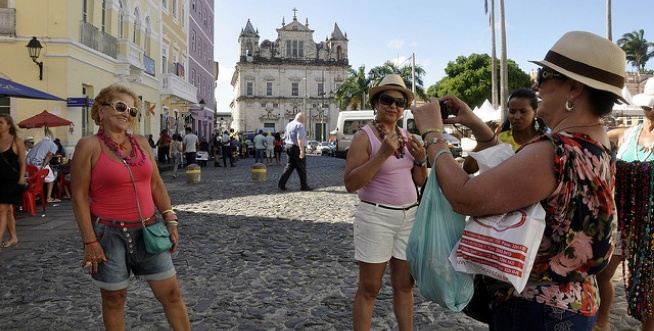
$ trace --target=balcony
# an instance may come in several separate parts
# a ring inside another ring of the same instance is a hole
[[[118,43],[116,38],[99,30],[98,28],[87,22],[81,20],[80,29],[80,42],[86,46],[109,56],[116,59],[118,55]]]
[[[15,8],[0,8],[0,35],[16,36],[16,12]]]
[[[144,52],[144,50],[137,45],[130,41],[126,39],[117,40],[119,52],[117,59],[119,62],[126,63],[133,67],[140,69],[144,69],[144,65],[141,59]]]
[[[191,84],[185,81],[184,78],[177,75],[177,72],[168,72],[166,73],[162,73],[161,86],[161,94],[166,95],[175,96],[180,98],[194,103],[197,98],[197,88]]]

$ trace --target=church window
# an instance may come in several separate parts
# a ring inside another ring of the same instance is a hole
[[[271,82],[267,82],[267,84],[266,89],[267,87],[266,95],[268,96],[272,96],[273,94],[273,83]]]
[[[246,82],[246,95],[248,96],[252,96],[253,94],[253,82]]]
[[[299,84],[297,83],[292,83],[291,90],[291,95],[294,96],[299,96]]]

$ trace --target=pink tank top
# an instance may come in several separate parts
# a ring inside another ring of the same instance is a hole
[[[100,140],[101,148],[101,153],[91,172],[90,193],[90,210],[93,215],[114,220],[137,221],[139,216],[133,185],[127,167],[123,163],[110,158],[106,153],[104,144]],[[135,180],[142,216],[146,218],[154,214],[154,204],[151,189],[151,181],[153,166],[150,159],[146,156],[145,162],[140,166],[130,166]],[[140,159],[142,154],[141,150],[137,148],[136,159]],[[106,152],[114,153],[108,150]]]
[[[404,157],[399,159],[392,155],[386,160],[380,169],[370,181],[365,186],[358,190],[358,196],[360,200],[390,205],[401,206],[417,202],[417,194],[416,187],[413,181],[411,172],[414,160],[405,146],[405,153]],[[366,125],[362,128],[368,136],[372,149],[370,157],[378,153],[381,146],[381,142],[374,134],[370,126]],[[400,128],[400,131],[404,138],[407,139],[407,131]]]

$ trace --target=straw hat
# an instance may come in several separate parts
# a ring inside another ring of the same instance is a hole
[[[644,92],[636,95],[632,97],[632,103],[637,106],[644,107],[654,108],[654,78],[649,78],[645,85]]]
[[[33,143],[34,141],[34,137],[30,136],[27,136],[24,140],[24,142],[28,142],[29,144],[29,142]]]
[[[572,79],[599,90],[611,92],[622,101],[626,102],[622,96],[622,88],[624,88],[626,59],[625,52],[618,46],[609,40],[594,34],[582,31],[572,31],[563,35],[553,46],[542,61],[529,61],[539,65],[548,67]]]
[[[369,96],[372,104],[372,98],[379,93],[388,90],[396,90],[402,92],[406,96],[407,100],[407,105],[411,104],[411,103],[415,97],[414,93],[410,90],[406,88],[404,81],[400,75],[394,74],[388,74],[382,79],[378,85],[374,87],[369,90]]]

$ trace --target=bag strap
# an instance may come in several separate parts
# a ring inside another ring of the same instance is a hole
[[[19,173],[19,172],[16,168],[15,169],[11,163],[9,163],[9,162],[4,155],[4,153],[0,153],[0,157],[1,155],[3,160],[14,172]],[[15,142],[16,137],[13,139],[8,150],[12,148]]]
[[[123,164],[127,167],[133,187],[135,195],[139,216],[140,219],[143,227],[145,228],[145,220],[142,215],[140,204],[139,202],[137,189],[135,184],[135,180],[132,172],[130,167],[125,159],[124,159],[114,150],[111,151],[121,160]],[[136,148],[136,146],[132,146],[132,148]]]

